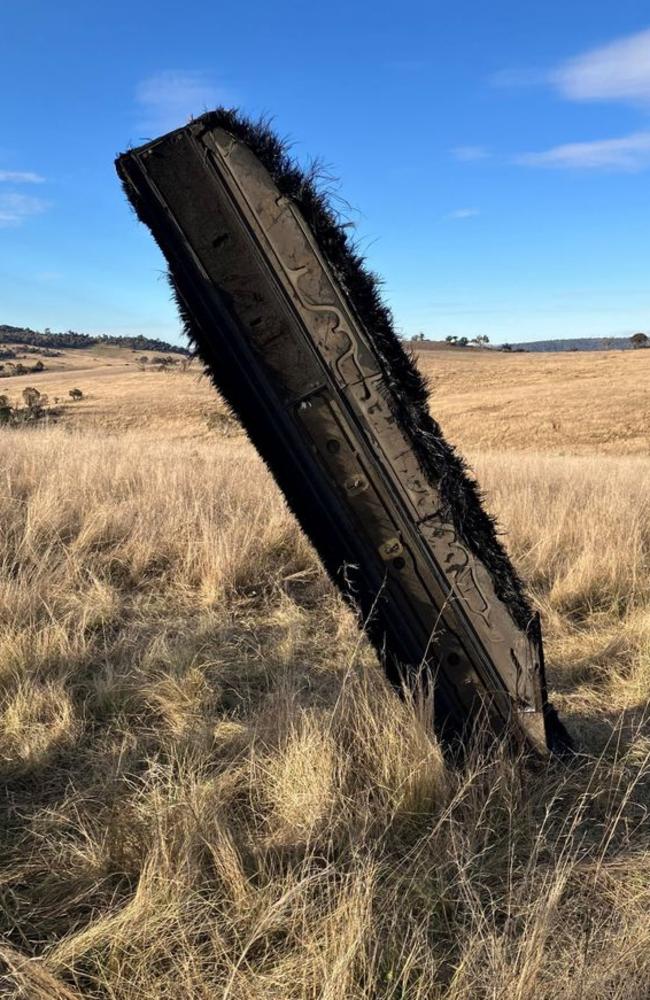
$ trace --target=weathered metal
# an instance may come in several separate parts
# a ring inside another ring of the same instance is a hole
[[[334,580],[357,608],[395,686],[433,676],[436,726],[447,737],[462,735],[481,712],[497,730],[518,731],[531,746],[542,753],[563,740],[564,732],[547,701],[540,627],[463,464],[428,413],[426,388],[395,334],[377,288],[317,186],[292,163],[271,131],[227,111],[217,111],[120,157],[116,165],[128,197],[164,252],[186,328],[218,387],[241,420]]]

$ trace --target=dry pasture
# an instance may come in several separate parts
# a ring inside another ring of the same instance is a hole
[[[31,383],[52,398],[73,379],[86,398],[66,405],[57,424],[0,431],[0,775],[3,790],[0,829],[0,995],[53,1000],[174,1000],[190,996],[206,1000],[339,1000],[529,1000],[645,1000],[650,993],[650,725],[650,454],[647,389],[650,352],[514,356],[445,351],[421,356],[434,391],[433,408],[449,437],[468,455],[544,618],[551,694],[580,746],[575,762],[531,766],[487,741],[461,769],[446,765],[431,734],[427,704],[397,700],[258,457],[197,373],[143,373],[117,359],[0,382],[9,396]]]

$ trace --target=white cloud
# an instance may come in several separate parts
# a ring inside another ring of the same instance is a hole
[[[0,170],[0,182],[25,183],[39,184],[44,182],[45,178],[34,172],[30,171],[14,171]]]
[[[518,72],[504,71],[492,80],[502,85],[517,86],[539,83],[552,86],[564,99],[574,101],[616,101],[650,107],[650,29],[646,29],[573,57],[551,70]],[[566,169],[582,169],[636,172],[650,168],[650,130],[642,129],[621,137],[563,144],[538,152],[525,152],[514,157],[512,162],[526,166]]]
[[[578,101],[603,100],[614,100],[632,102],[650,102],[650,28],[635,34],[618,39],[604,46],[574,57],[552,71],[548,78],[564,97]]]
[[[556,168],[616,170],[630,172],[638,172],[650,166],[650,131],[640,131],[620,138],[563,144],[541,152],[525,153],[515,157],[514,163],[526,166]]]
[[[18,226],[28,217],[43,213],[48,207],[46,202],[38,198],[13,192],[0,194],[0,228]]]
[[[477,216],[480,214],[480,210],[473,208],[461,208],[453,211],[444,216],[445,219],[454,220],[458,220],[465,219]]]
[[[140,126],[144,131],[161,132],[185,125],[192,116],[197,116],[228,99],[224,90],[216,86],[205,73],[197,71],[184,71],[166,70],[155,74],[141,81],[136,88],[135,99],[142,115]]]
[[[491,154],[485,147],[474,145],[465,145],[452,148],[450,152],[453,157],[459,161],[466,162],[482,160],[488,158]]]

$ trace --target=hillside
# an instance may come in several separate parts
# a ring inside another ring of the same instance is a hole
[[[428,378],[433,396],[433,410],[451,439],[463,448],[535,450],[560,453],[650,454],[650,351],[631,352],[536,354],[504,354],[492,351],[429,353],[418,354],[421,368]]]
[[[518,348],[522,348],[526,351],[551,353],[583,351],[609,351],[632,350],[636,347],[629,337],[607,337],[589,338],[583,337],[581,338],[569,338],[523,342],[513,345]]]
[[[65,332],[35,331],[28,328],[17,327],[4,324],[0,326],[0,343],[19,347],[25,345],[39,348],[60,349],[86,349],[98,346],[113,346],[136,351],[154,351],[164,353],[176,353],[189,355],[187,347],[140,335],[136,336],[91,335],[70,330]]]
[[[509,549],[543,615],[551,696],[580,747],[575,761],[533,765],[487,742],[459,767],[444,759],[432,735],[428,702],[399,701],[257,456],[204,377],[194,370],[143,371],[119,347],[94,347],[49,360],[61,366],[27,379],[53,398],[78,385],[85,398],[64,403],[55,422],[0,430],[0,847],[0,967],[14,995],[36,1000],[339,1000],[582,1000],[586,997],[645,1000],[650,993],[650,827],[650,449],[647,394],[650,352],[544,356],[441,351],[419,356],[434,389],[432,410],[475,467]],[[0,391],[19,397],[27,377],[2,380]]]
[[[460,350],[415,352],[431,388],[434,412],[450,439],[463,450],[532,450],[562,454],[648,454],[650,450],[650,351],[585,355],[573,353],[554,355],[505,354],[488,351],[471,352]],[[69,348],[55,358],[31,354],[27,363],[43,358],[47,370],[25,376],[0,379],[0,391],[16,401],[27,383],[48,394],[50,399],[67,397],[69,390],[77,385],[87,398],[66,411],[62,419],[73,427],[116,429],[136,426],[152,435],[200,433],[207,414],[216,407],[216,397],[207,379],[201,377],[198,360],[184,373],[176,370],[156,371],[155,352],[130,353],[118,347],[101,345],[82,352]],[[148,356],[150,370],[142,371],[137,358]]]

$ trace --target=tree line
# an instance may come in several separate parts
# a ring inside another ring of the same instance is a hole
[[[477,335],[472,338],[465,336],[449,335],[445,337],[445,342],[452,345],[464,347],[472,344],[480,346],[489,344],[489,337],[485,335]],[[426,343],[427,339],[424,333],[420,332],[412,336],[410,339],[412,343]]]
[[[191,353],[186,347],[170,344],[165,341],[140,335],[135,336],[91,335],[70,330],[63,332],[53,332],[48,328],[41,332],[25,328],[19,328],[7,325],[0,325],[0,343],[18,343],[43,348],[73,348],[80,349],[100,345],[116,346],[138,351],[146,350],[180,354],[187,357]]]

